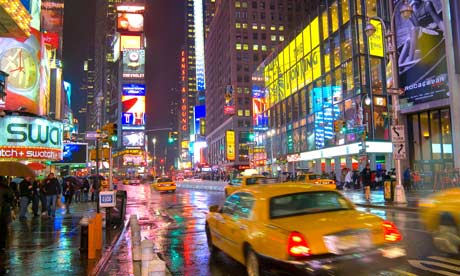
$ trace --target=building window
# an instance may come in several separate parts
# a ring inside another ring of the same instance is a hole
[[[252,8],[255,9],[257,8],[257,1],[252,1]]]
[[[251,115],[250,111],[251,110],[247,109],[245,111],[245,116],[248,117]]]
[[[279,41],[282,41],[280,42],[284,41],[284,36],[282,35],[279,36]]]
[[[240,8],[241,6],[241,5],[240,1],[236,1],[235,4],[235,6],[236,8]]]
[[[279,28],[279,31],[284,31],[284,26],[279,26],[278,30]]]
[[[261,39],[264,40],[266,40],[266,33],[262,33],[261,35]]]
[[[236,23],[235,26],[238,30],[239,29],[241,28],[241,23]]]
[[[247,7],[247,2],[242,2],[242,8],[247,8],[248,6]]]
[[[242,49],[242,45],[239,43],[237,43],[235,47],[236,50],[241,50]]]
[[[253,45],[253,50],[256,51],[258,50],[259,46],[256,44]]]
[[[248,49],[249,51],[249,45],[247,44],[243,44],[243,50],[247,51]]]
[[[259,57],[258,54],[254,54],[253,56],[253,60],[254,62],[258,62],[259,61]]]
[[[278,36],[275,35],[271,35],[270,37],[271,41],[276,41],[276,37]]]
[[[257,24],[255,23],[252,24],[252,29],[255,30],[259,29],[258,28]]]
[[[270,30],[275,31],[276,30],[276,26],[272,26],[271,25]]]
[[[247,23],[243,23],[242,26],[243,29],[247,29],[248,28],[248,24]]]
[[[239,109],[238,108],[237,115],[240,117],[244,116],[243,115],[243,110]]]
[[[258,34],[259,33],[255,32],[253,34],[253,40],[258,40]]]
[[[261,30],[266,30],[266,25],[265,24],[261,24]]]
[[[262,51],[267,51],[267,46],[266,45],[262,45],[261,48]]]

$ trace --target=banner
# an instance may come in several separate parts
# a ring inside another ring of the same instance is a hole
[[[226,152],[227,160],[232,161],[236,160],[235,159],[236,154],[235,151],[235,132],[232,130],[227,130],[226,133]]]

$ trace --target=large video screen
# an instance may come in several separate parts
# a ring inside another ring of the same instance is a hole
[[[142,43],[141,36],[137,35],[121,35],[120,47],[120,51],[122,51],[126,49],[139,49],[142,47]]]
[[[143,32],[144,22],[144,18],[143,14],[130,13],[124,12],[120,12],[119,14],[118,12],[117,25],[117,30],[120,32]]]
[[[145,84],[124,84],[122,88],[122,116],[121,121],[123,126],[145,126]]]
[[[142,131],[123,131],[123,136],[122,145],[126,147],[142,147],[144,144],[144,138],[145,140],[144,132]]]
[[[87,163],[88,161],[88,152],[87,148],[88,148],[87,144],[64,144],[63,155],[63,159],[59,162],[62,163]]]
[[[127,79],[128,78],[144,78],[145,68],[145,50],[133,49],[127,49],[123,51],[123,78]]]

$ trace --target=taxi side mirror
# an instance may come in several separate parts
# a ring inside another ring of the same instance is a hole
[[[213,205],[209,207],[209,211],[212,212],[219,212],[220,210],[219,206],[217,205]]]

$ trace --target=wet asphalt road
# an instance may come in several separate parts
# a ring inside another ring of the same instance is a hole
[[[223,192],[197,190],[179,189],[174,193],[160,193],[150,190],[149,186],[131,186],[125,187],[128,191],[128,214],[138,214],[141,230],[141,237],[154,240],[155,250],[166,263],[172,275],[192,275],[196,276],[219,275],[245,275],[245,268],[238,263],[221,253],[211,259],[207,248],[205,231],[204,230],[206,214],[210,205],[223,203],[224,197]],[[460,275],[460,261],[458,257],[448,256],[439,252],[433,247],[429,234],[422,229],[417,213],[411,212],[388,210],[359,208],[394,222],[402,232],[408,255],[408,261],[402,267],[394,268],[391,273],[383,275]],[[129,248],[129,235],[127,231],[124,242],[126,247],[115,248],[114,256],[108,265],[104,275],[141,275],[132,264]]]

